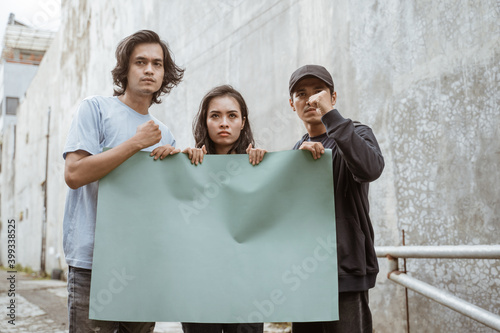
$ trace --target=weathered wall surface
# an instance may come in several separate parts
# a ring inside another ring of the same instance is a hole
[[[63,179],[64,162],[61,155],[73,113],[82,97],[94,94],[112,94],[111,75],[116,45],[121,38],[143,28],[155,30],[169,43],[178,63],[186,68],[185,80],[151,111],[171,128],[181,148],[193,145],[191,123],[203,94],[217,84],[230,83],[242,92],[249,104],[251,121],[258,144],[271,150],[289,149],[304,132],[303,126],[288,106],[288,77],[298,66],[308,63],[321,63],[332,71],[338,96],[337,108],[346,116],[361,121],[373,127],[386,159],[385,174],[371,186],[371,205],[377,245],[401,245],[401,229],[406,231],[406,245],[498,244],[500,177],[499,105],[498,94],[500,49],[499,8],[496,1],[455,1],[381,2],[368,0],[333,2],[327,0],[217,1],[69,1],[63,2],[64,21],[56,41],[47,54],[19,111],[16,153],[14,210],[2,213],[3,219],[29,208],[29,215],[20,225],[19,237],[24,241],[19,259],[23,265],[39,268],[42,224],[43,194],[40,183],[44,180],[47,110],[51,109],[48,183],[47,270],[64,265],[61,243],[62,218],[66,188]],[[413,276],[457,295],[495,313],[500,309],[500,264],[496,261],[408,260],[407,270]],[[487,328],[411,292],[409,296],[411,332],[491,332]],[[377,332],[405,332],[404,289],[387,281],[385,258],[377,284],[370,297]]]
[[[366,56],[352,57],[357,72],[365,72],[367,87],[361,95],[360,110],[370,107],[379,110],[359,117],[383,121],[384,135],[388,140],[385,152],[391,166],[375,189],[386,180],[394,198],[397,230],[405,229],[407,245],[476,244],[498,244],[498,228],[500,224],[499,182],[500,120],[498,91],[499,81],[499,4],[462,1],[445,3],[421,2],[410,4],[396,4],[380,7],[358,6],[352,9],[362,17],[376,18],[374,22],[365,18],[362,25],[365,36],[353,50],[352,54],[370,53],[377,62],[374,66]],[[484,260],[414,260],[408,260],[407,268],[411,275],[437,287],[447,290],[460,297],[497,314],[500,307],[500,280],[498,276],[499,262]],[[425,331],[430,327],[437,327],[436,331],[490,332],[480,325],[414,293],[409,292],[410,331]],[[387,232],[393,232],[379,225],[379,245],[389,245]]]

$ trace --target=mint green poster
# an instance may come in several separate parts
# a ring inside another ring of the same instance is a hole
[[[329,321],[338,319],[338,302],[337,263],[331,150],[327,150],[322,158],[315,161],[307,151],[287,151],[267,153],[260,165],[251,166],[246,155],[207,155],[201,165],[193,166],[186,155],[181,153],[155,162],[147,152],[139,152],[100,181],[90,303],[90,318],[99,320],[220,323]]]

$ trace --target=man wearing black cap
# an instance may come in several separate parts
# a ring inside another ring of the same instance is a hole
[[[316,65],[306,65],[296,70],[291,76],[289,85],[290,105],[305,125],[307,132],[292,149],[310,150],[314,159],[321,158],[325,148],[332,149],[337,243],[339,295],[339,321],[327,322],[293,323],[293,333],[304,332],[310,333],[319,332],[372,332],[372,320],[368,302],[368,290],[374,286],[378,269],[378,265],[374,245],[374,234],[369,215],[368,189],[370,182],[376,180],[381,174],[384,167],[384,160],[374,134],[370,128],[343,117],[334,107],[337,98],[332,77],[324,67]]]

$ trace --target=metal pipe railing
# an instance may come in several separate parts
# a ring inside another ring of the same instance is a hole
[[[500,317],[490,312],[457,297],[446,291],[441,290],[421,281],[409,276],[406,274],[398,272],[389,273],[389,279],[401,285],[418,293],[439,303],[468,317],[477,321],[489,327],[500,331]]]
[[[385,257],[389,255],[396,258],[443,258],[466,259],[500,259],[500,245],[473,245],[451,246],[448,245],[444,246],[388,246],[376,247],[376,252],[378,257]]]
[[[400,246],[376,247],[377,257],[387,257],[389,261],[389,270],[388,279],[420,294],[483,324],[500,332],[500,316],[483,309],[459,298],[446,291],[434,287],[426,283],[409,276],[403,272],[400,272],[398,266],[398,258],[442,258],[465,259],[500,259],[500,245],[466,245],[462,246]]]

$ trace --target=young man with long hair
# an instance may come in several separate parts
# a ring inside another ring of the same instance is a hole
[[[161,103],[160,94],[166,94],[182,80],[184,70],[177,66],[174,62],[167,44],[155,32],[148,30],[141,30],[127,37],[120,42],[116,50],[117,65],[112,71],[115,88],[113,97],[95,96],[84,99],[79,106],[70,128],[63,155],[65,162],[65,181],[70,188],[67,195],[63,225],[63,243],[66,261],[69,267],[68,278],[68,292],[69,332],[152,332],[156,323],[118,322],[89,320],[89,298],[97,203],[98,181],[140,150],[151,151],[151,155],[160,159],[179,152],[175,147],[175,140],[169,128],[149,113],[149,107],[155,103]],[[112,149],[103,151],[104,146]]]

